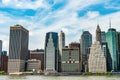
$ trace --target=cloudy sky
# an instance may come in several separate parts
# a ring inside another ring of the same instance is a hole
[[[109,19],[111,19],[111,23],[112,27],[117,29],[117,31],[120,31],[120,0],[0,0],[0,40],[3,40],[3,50],[8,50],[9,48],[9,32],[10,26],[12,26],[16,24],[19,24],[23,26],[27,29],[28,29],[30,33],[29,38],[29,49],[44,48],[44,41],[46,32],[52,31],[60,33],[61,29],[62,30],[65,32],[66,36],[66,44],[70,43],[71,42],[79,42],[80,37],[83,31],[87,30],[90,31],[91,34],[93,34],[93,38],[94,38],[96,26],[99,23],[100,26],[103,31],[107,31],[109,27]]]

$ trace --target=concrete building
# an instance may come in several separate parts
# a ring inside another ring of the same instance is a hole
[[[60,57],[62,54],[62,48],[65,48],[65,34],[62,30],[60,33],[59,40],[59,45]]]
[[[61,62],[61,66],[62,72],[81,72],[82,68],[82,64],[80,50],[80,44],[78,43],[70,43],[72,44],[68,44],[70,45],[69,48],[63,48],[62,53]]]
[[[45,72],[49,72],[52,73],[53,71],[53,73],[58,71],[58,46],[59,48],[58,41],[58,33],[54,32],[49,32],[46,34],[45,45],[45,54],[44,59],[45,63],[44,68]]]
[[[37,50],[31,50],[30,53],[30,59],[34,59],[42,61],[41,62],[41,70],[44,71],[44,50],[40,49],[35,49]]]
[[[23,26],[19,25],[14,25],[16,26],[11,26],[10,29],[10,38],[9,42],[10,40],[9,45],[9,55],[8,59],[9,57],[8,62],[8,73],[12,73],[21,72],[25,70],[25,63],[27,58],[28,52],[28,45],[29,33],[27,29],[23,28]]]
[[[62,53],[62,49],[65,48],[65,33],[62,31],[61,30],[59,37],[59,53],[58,57],[59,55],[58,59],[59,57],[58,64],[58,72],[61,72],[61,59]]]
[[[90,49],[90,53],[88,61],[89,68],[89,72],[93,72],[94,73],[99,72],[103,73],[101,72],[106,72],[107,70],[106,62],[106,58],[103,52],[99,41],[96,41],[91,47]]]
[[[34,69],[37,73],[42,72],[41,67],[41,61],[36,59],[29,59],[27,62],[27,70],[29,71],[33,71]]]
[[[2,51],[1,56],[1,70],[6,72],[7,74],[8,64],[8,60],[7,51]]]
[[[90,31],[84,31],[81,36],[80,42],[81,48],[82,62],[82,71],[84,72],[88,72],[88,60],[91,44],[92,46],[92,35],[88,32]]]
[[[117,46],[117,42],[116,29],[110,28],[106,34],[106,39],[108,46],[109,51],[111,56],[112,62],[112,71],[117,71],[118,64],[117,60],[118,50]]]

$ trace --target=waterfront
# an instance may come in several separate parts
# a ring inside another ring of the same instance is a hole
[[[0,80],[120,80],[120,76],[40,76],[36,75],[22,76],[11,76],[5,75],[1,75],[0,78]]]

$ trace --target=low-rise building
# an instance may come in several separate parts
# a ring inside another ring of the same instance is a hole
[[[32,59],[30,60],[28,60],[27,63],[27,70],[29,71],[33,71],[34,70],[38,72],[38,73],[42,71],[41,68],[41,61],[40,60]]]
[[[30,59],[36,59],[41,61],[41,68],[43,72],[44,68],[44,50],[42,49],[37,49],[35,50],[31,50],[30,53]]]

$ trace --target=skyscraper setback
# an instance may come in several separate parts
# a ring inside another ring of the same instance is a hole
[[[16,26],[11,26],[10,29],[10,37],[9,48],[9,52],[8,67],[8,72],[11,73],[24,71],[25,67],[25,62],[27,57],[28,51],[28,43],[29,35],[29,31],[22,26],[20,25],[14,25]]]
[[[45,64],[44,66],[45,72],[57,72],[58,70],[58,33],[54,32],[48,32],[47,34],[46,32],[45,46],[45,54],[44,58]]]

